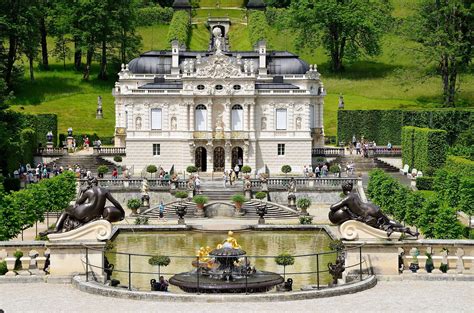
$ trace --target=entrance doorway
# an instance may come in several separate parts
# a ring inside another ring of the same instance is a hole
[[[224,171],[225,165],[225,151],[223,147],[216,147],[214,150],[214,171],[216,172],[220,172]]]
[[[234,169],[235,165],[238,163],[240,170],[243,164],[243,149],[239,147],[234,147],[232,150],[232,169]]]
[[[198,169],[198,170],[202,172],[206,172],[207,170],[207,150],[203,147],[198,147],[195,151],[195,165]]]

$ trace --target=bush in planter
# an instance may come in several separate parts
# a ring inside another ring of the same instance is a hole
[[[160,268],[161,266],[165,266],[165,267],[169,265],[171,261],[169,257],[167,256],[158,255],[150,258],[148,261],[149,264],[154,266],[158,266],[158,278],[160,275]]]
[[[97,169],[99,176],[99,177],[103,177],[103,175],[107,173],[109,169],[106,165],[100,165]]]
[[[154,165],[149,165],[146,167],[146,171],[152,175],[152,174],[157,172],[158,170],[156,166]]]
[[[281,172],[285,174],[287,174],[291,172],[292,170],[292,169],[290,165],[283,165],[281,168]]]
[[[141,206],[141,200],[137,198],[132,198],[127,201],[127,206],[134,214]]]
[[[251,172],[252,170],[250,166],[246,165],[244,165],[243,167],[242,165],[241,171],[245,174],[247,174]]]
[[[262,191],[260,191],[256,193],[255,196],[256,199],[262,200],[267,198],[267,193]]]
[[[284,252],[275,257],[275,260],[276,264],[277,264],[284,267],[284,279],[285,281],[286,267],[286,266],[293,265],[295,261],[295,257],[290,254],[286,252]]]
[[[185,191],[178,191],[175,193],[175,197],[179,199],[184,199],[188,197],[188,193]]]
[[[194,173],[198,171],[197,167],[193,165],[191,165],[186,168],[186,172],[190,173],[190,174]]]
[[[311,205],[311,200],[308,198],[299,198],[296,203],[297,207],[301,209],[304,213]]]
[[[231,201],[234,202],[235,206],[240,209],[242,205],[246,200],[245,196],[242,194],[235,194],[231,197]]]
[[[149,218],[147,217],[140,216],[136,218],[134,222],[135,225],[148,225],[149,223]]]
[[[114,161],[119,163],[123,161],[121,160],[123,160],[121,156],[114,156],[114,160],[113,158]]]
[[[340,173],[340,169],[338,165],[337,164],[333,164],[335,165],[330,166],[329,172],[333,174],[337,174]]]
[[[209,198],[203,195],[195,195],[192,200],[198,207],[203,208],[203,207],[209,200]]]
[[[311,216],[300,216],[299,219],[300,224],[303,225],[311,225],[313,220],[313,217]]]
[[[0,264],[0,276],[3,275],[5,275],[8,271],[8,270],[7,266],[6,261],[1,261]]]

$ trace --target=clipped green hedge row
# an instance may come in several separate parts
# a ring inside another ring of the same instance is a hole
[[[14,192],[8,194],[0,193],[0,241],[8,240],[17,236],[23,229],[33,226],[36,221],[44,221],[44,212],[51,211],[61,211],[66,208],[71,200],[73,200],[76,194],[76,182],[74,172],[67,171],[62,174],[49,179],[45,179],[36,184],[32,184],[26,189]]]
[[[454,156],[448,156],[445,167],[446,170],[453,172],[461,173],[466,176],[474,176],[474,161],[465,158]]]
[[[260,11],[251,11],[249,15],[248,22],[248,28],[250,43],[253,45],[257,44],[261,40],[266,40],[268,36],[268,28],[269,28],[266,17],[264,12]]]
[[[409,126],[402,129],[402,158],[403,164],[408,164],[412,168],[424,171],[431,167],[432,168],[439,168],[443,166],[446,160],[447,147],[446,136],[446,131],[442,130],[424,128],[412,127]]]
[[[421,177],[417,177],[416,180],[416,186],[418,190],[431,190],[433,189],[433,185],[434,179],[435,178],[427,176],[423,176]]]
[[[57,145],[58,127],[57,114],[36,114],[38,115],[30,114],[24,114],[22,117],[24,128],[30,128],[34,130],[36,134],[36,141],[44,146],[45,146],[46,142],[46,134],[51,130],[53,134],[53,144]]]
[[[168,31],[167,40],[170,45],[173,40],[178,40],[179,44],[188,44],[191,30],[190,25],[190,20],[188,12],[184,11],[176,11],[173,15],[173,17],[170,23],[169,29]]]
[[[399,110],[338,110],[338,142],[342,141],[346,143],[350,142],[354,134],[359,139],[362,135],[369,140],[374,140],[380,145],[384,145],[389,141],[394,145],[401,145],[401,132],[402,126],[412,126],[446,130],[448,143],[451,145],[456,141],[460,133],[468,129],[470,125],[474,123],[474,110],[448,109],[450,110],[419,110],[415,111]]]
[[[403,185],[396,179],[383,171],[378,169],[370,172],[369,177],[368,194],[372,202],[380,206],[384,213],[391,215],[399,222],[405,222],[410,225],[417,226],[427,238],[446,239],[453,239],[462,238],[464,231],[464,227],[457,221],[456,209],[447,205],[436,193],[430,196],[425,196],[420,192],[413,192]]]
[[[172,19],[174,11],[172,7],[161,7],[157,5],[155,6],[150,6],[138,9],[138,14],[139,18],[137,21],[139,26],[149,26],[157,24],[169,24]]]

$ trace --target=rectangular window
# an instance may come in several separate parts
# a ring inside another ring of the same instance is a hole
[[[161,130],[162,128],[162,110],[160,109],[152,109],[151,112],[151,129],[154,130]]]
[[[285,109],[277,109],[276,112],[276,129],[279,130],[286,130],[287,128],[287,110]]]
[[[278,144],[277,153],[280,157],[280,155],[285,155],[285,144]]]
[[[160,150],[160,144],[153,144],[153,156],[160,156],[161,151]]]

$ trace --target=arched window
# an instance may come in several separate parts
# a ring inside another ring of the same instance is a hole
[[[201,104],[195,107],[195,129],[198,131],[205,131],[207,128],[207,107]]]
[[[232,107],[232,130],[235,131],[239,131],[243,130],[243,109],[241,105],[237,104]]]

